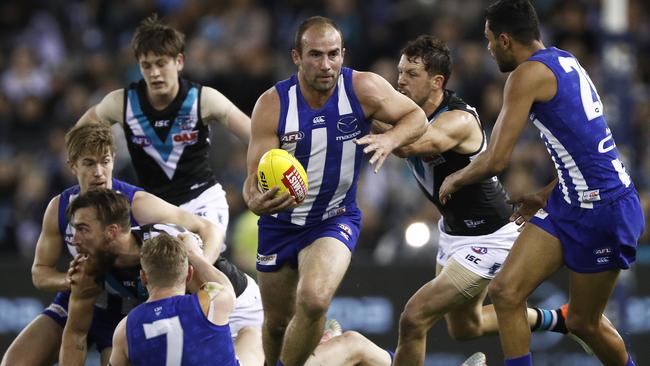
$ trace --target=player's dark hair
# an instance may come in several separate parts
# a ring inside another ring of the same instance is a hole
[[[130,203],[127,197],[122,194],[111,189],[100,188],[102,189],[92,189],[80,195],[70,203],[67,209],[68,218],[71,218],[78,209],[85,208],[94,207],[96,210],[97,219],[101,222],[104,227],[113,224],[118,225],[124,231],[130,230]]]
[[[534,8],[528,0],[500,0],[487,7],[486,11],[486,18],[489,28],[497,38],[502,33],[508,33],[512,38],[521,43],[527,45],[541,38],[540,34],[538,17]]]
[[[421,59],[425,69],[430,76],[438,75],[442,75],[444,78],[443,88],[447,83],[452,73],[452,59],[450,51],[445,42],[429,35],[420,35],[415,39],[408,42],[400,53],[405,56],[409,62],[414,62],[417,58]]]
[[[339,33],[341,40],[341,50],[343,47],[343,38],[342,33],[339,27],[332,19],[320,16],[314,16],[304,20],[299,26],[295,34],[294,41],[294,49],[301,53],[303,49],[302,44],[302,38],[305,32],[310,28],[314,26],[323,26],[327,25],[332,27]]]
[[[140,258],[142,267],[146,273],[149,284],[158,287],[167,287],[174,286],[185,283],[188,269],[188,254],[184,244],[179,238],[170,235],[166,233],[160,233],[159,235],[144,241],[140,254]]]
[[[69,161],[74,163],[85,154],[96,156],[101,156],[108,153],[112,155],[116,151],[116,147],[110,125],[103,122],[94,122],[87,124],[74,126],[65,136],[65,143]]]
[[[184,53],[185,39],[185,35],[172,27],[164,23],[159,19],[157,14],[155,14],[143,20],[136,29],[131,42],[131,47],[135,55],[136,59],[148,53],[153,53],[154,55],[175,57],[180,53]]]

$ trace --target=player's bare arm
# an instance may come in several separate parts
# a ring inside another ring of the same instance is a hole
[[[557,87],[555,78],[551,70],[541,63],[537,62],[524,62],[511,73],[506,82],[504,89],[504,102],[494,128],[486,151],[480,154],[466,167],[448,176],[440,187],[439,195],[441,202],[445,203],[449,195],[454,193],[461,187],[501,173],[507,166],[516,143],[528,119],[528,115],[533,103],[548,101],[555,95]]]
[[[225,96],[216,89],[204,86],[201,90],[201,116],[205,122],[220,122],[242,141],[248,145],[251,132],[251,123],[250,118]]]
[[[249,208],[258,215],[269,215],[284,210],[296,205],[295,199],[287,192],[275,197],[279,187],[274,187],[263,193],[258,188],[257,172],[259,160],[264,153],[271,149],[279,147],[279,140],[276,133],[280,111],[280,100],[275,88],[271,88],[261,95],[254,108],[251,120],[251,138],[247,155],[247,177],[243,189],[243,197]]]
[[[475,117],[470,113],[459,110],[456,110],[442,113],[435,122],[428,125],[425,133],[416,141],[410,144],[397,148],[392,152],[396,155],[403,158],[415,156],[429,156],[443,153],[447,151],[452,150],[462,153],[470,153],[475,151],[479,148],[482,141],[482,132]],[[377,121],[373,121],[373,132],[381,133],[386,131],[392,127],[385,123]]]
[[[123,118],[125,105],[124,100],[124,89],[119,89],[109,93],[103,98],[101,102],[87,110],[77,123],[79,125],[94,122],[107,122],[111,124],[119,123],[123,124]]]
[[[558,179],[557,177],[546,186],[539,191],[534,193],[511,199],[507,203],[518,205],[517,210],[511,215],[510,220],[519,225],[525,224],[540,209],[546,206],[547,201],[553,189],[557,185]]]
[[[206,259],[212,263],[217,259],[220,253],[224,238],[224,233],[220,231],[217,227],[208,221],[185,210],[176,206],[172,205],[156,196],[143,191],[139,191],[135,193],[132,204],[132,208],[133,216],[140,225],[160,223],[169,223],[179,225],[200,236],[204,244],[203,253]]]
[[[126,366],[131,365],[128,358],[128,345],[126,335],[126,324],[128,316],[122,319],[116,328],[113,335],[112,342],[112,348],[110,356],[109,366]]]
[[[64,365],[84,365],[87,352],[87,335],[90,328],[93,316],[93,310],[95,302],[102,289],[95,281],[95,277],[92,273],[92,265],[88,265],[90,258],[78,255],[77,261],[73,261],[73,265],[78,267],[72,273],[72,281],[70,298],[68,306],[68,319],[64,328],[59,358],[59,364]]]
[[[386,122],[395,126],[384,133],[376,135],[370,134],[356,140],[357,144],[367,145],[364,149],[364,154],[373,153],[369,161],[375,168],[375,172],[380,169],[387,156],[396,148],[416,141],[426,130],[426,115],[412,100],[395,90],[387,81],[377,74],[365,72],[353,72],[353,84],[355,92],[364,110],[366,117]]]
[[[199,299],[203,310],[209,320],[218,325],[224,325],[228,323],[228,319],[234,307],[235,295],[233,286],[225,274],[220,271],[204,258],[195,236],[185,233],[178,236],[185,246],[187,250],[189,263],[193,268],[193,277],[195,277],[195,282],[202,284],[198,293]]]
[[[42,229],[36,245],[35,255],[32,267],[32,279],[34,286],[42,290],[53,291],[64,291],[70,289],[70,283],[65,272],[60,272],[55,268],[64,244],[58,225],[59,196],[58,195],[51,200],[46,209],[43,219]]]

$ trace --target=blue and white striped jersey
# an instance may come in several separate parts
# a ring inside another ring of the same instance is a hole
[[[132,310],[128,315],[126,323],[126,330],[129,361],[135,365],[205,365],[236,366],[240,364],[235,355],[233,343],[230,333],[229,325],[215,325],[204,315],[199,302],[198,296],[194,294],[171,297],[141,304]]]
[[[617,198],[631,187],[632,183],[621,161],[613,138],[605,119],[602,102],[589,76],[571,53],[555,48],[547,48],[535,52],[528,60],[544,63],[554,74],[557,80],[557,92],[554,98],[547,102],[533,104],[529,117],[538,129],[556,168],[559,182],[556,189],[560,191],[565,202],[571,205],[589,209]]]
[[[356,210],[356,188],[363,157],[363,146],[356,145],[353,141],[369,133],[371,123],[366,118],[352,87],[352,69],[342,68],[337,85],[325,106],[317,110],[312,109],[302,96],[296,75],[275,85],[280,98],[281,110],[277,133],[282,147],[297,158],[306,170],[309,183],[307,198],[301,205],[293,210],[277,214],[278,219],[298,225],[310,225],[347,211]]]

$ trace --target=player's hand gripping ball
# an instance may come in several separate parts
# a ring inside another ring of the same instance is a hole
[[[261,192],[265,192],[275,186],[279,187],[278,195],[284,192],[288,192],[293,196],[297,203],[301,203],[306,198],[308,189],[308,181],[306,172],[300,162],[293,156],[285,150],[276,148],[268,151],[262,156],[258,165],[258,181]]]

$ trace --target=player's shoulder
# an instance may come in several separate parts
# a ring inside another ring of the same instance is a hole
[[[380,104],[388,90],[395,90],[381,75],[372,72],[364,71],[360,71],[352,70],[352,86],[357,97],[362,104],[372,103],[375,102]]]
[[[54,196],[49,202],[44,214],[44,219],[56,219],[58,216],[59,206],[60,208],[61,194]]]
[[[280,107],[280,96],[276,87],[271,87],[261,94],[256,103],[254,109],[254,114],[262,112],[265,114],[273,112],[279,113]]]
[[[510,74],[509,79],[516,78],[517,80],[532,81],[542,81],[546,79],[551,78],[556,79],[550,67],[546,64],[538,60],[527,60],[522,63]]]

